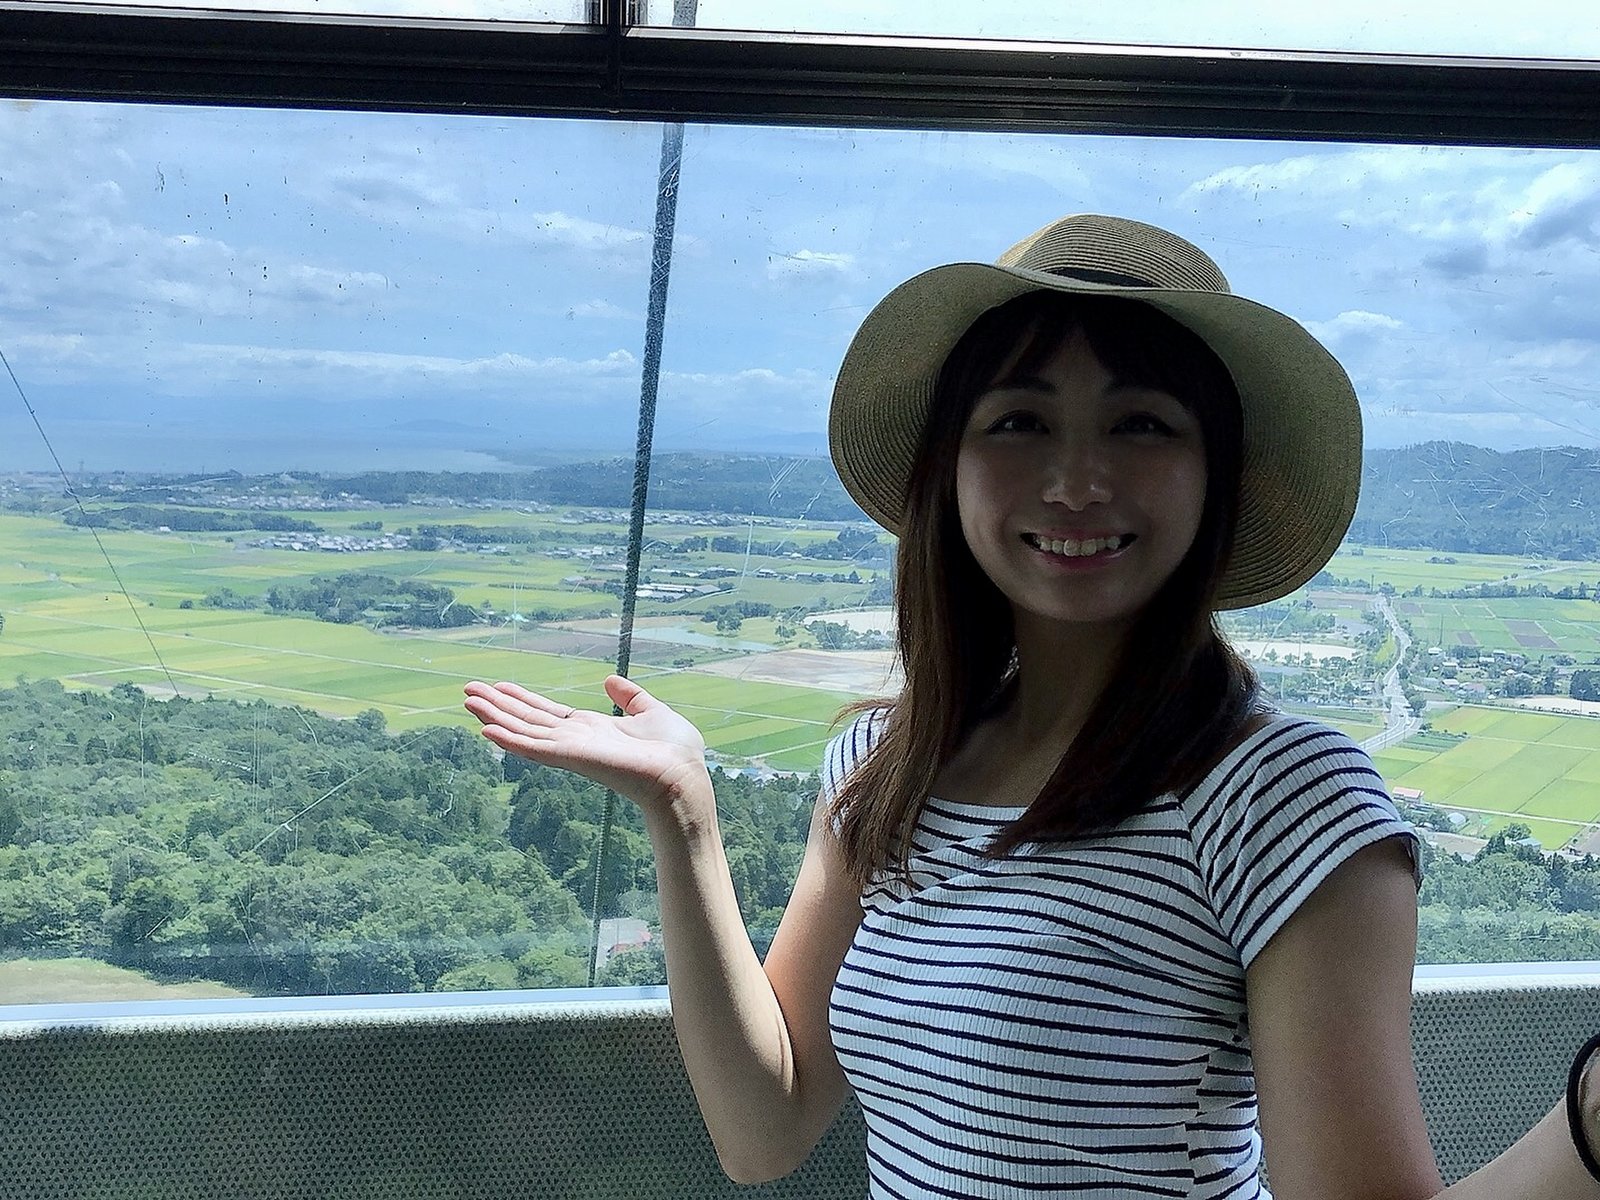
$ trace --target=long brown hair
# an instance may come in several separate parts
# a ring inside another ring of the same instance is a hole
[[[1170,317],[1138,301],[1041,291],[1018,298],[981,316],[953,348],[941,372],[910,485],[906,523],[897,558],[898,650],[905,681],[898,698],[863,701],[847,710],[887,709],[872,750],[833,796],[832,809],[847,865],[859,884],[891,864],[906,874],[911,833],[937,776],[981,720],[1004,703],[1015,667],[1011,608],[971,555],[961,531],[955,489],[957,451],[973,404],[1004,364],[1032,370],[1077,332],[1114,376],[1166,391],[1195,413],[1202,430],[1208,472],[1204,507],[1194,542],[1178,567],[1134,621],[1113,675],[1035,802],[996,836],[987,852],[997,856],[1026,841],[1061,841],[1109,829],[1160,796],[1193,787],[1227,750],[1259,707],[1257,677],[1223,638],[1212,610],[1231,547],[1241,465],[1242,416],[1233,378],[1203,340]]]

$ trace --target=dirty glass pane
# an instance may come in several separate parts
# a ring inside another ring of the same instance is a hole
[[[515,678],[585,705],[614,661],[616,640],[564,629],[619,610],[658,129],[649,126],[50,103],[0,104],[0,231],[9,264],[0,277],[0,386],[0,1001],[236,992],[262,995],[568,985],[588,980],[584,813],[556,821],[494,755],[461,705],[465,680]]]
[[[632,674],[705,732],[740,902],[759,945],[769,936],[799,856],[818,761],[842,703],[892,688],[892,539],[850,505],[825,455],[833,373],[855,326],[894,284],[941,261],[984,260],[1063,211],[1112,211],[1170,227],[1211,249],[1239,291],[1291,313],[1348,366],[1364,402],[1368,467],[1356,524],[1326,573],[1290,601],[1226,618],[1279,703],[1336,724],[1369,747],[1403,807],[1436,848],[1423,896],[1423,961],[1589,958],[1600,918],[1593,750],[1600,747],[1600,543],[1596,533],[1600,267],[1589,244],[1600,201],[1600,153],[705,126],[684,129],[670,252],[657,237],[661,126],[16,102],[0,109],[0,233],[12,262],[0,285],[0,750],[0,999],[421,991],[584,984],[598,916],[601,984],[658,982],[660,931],[648,842],[625,804],[599,861],[602,792],[491,754],[458,704],[466,678],[515,679],[575,707],[605,708],[599,686],[617,652],[653,246],[670,269]]]
[[[1023,0],[900,2],[866,5],[835,0],[753,4],[740,0],[698,0],[695,22],[700,28],[817,33],[986,38],[1151,45],[1443,55],[1592,59],[1600,57],[1600,30],[1585,0],[1535,0],[1529,5],[1510,6],[1485,0],[1403,0],[1399,3],[1355,0],[1320,6],[1267,3],[1194,3],[1189,0],[1157,0],[1135,5],[1106,2],[1044,5]],[[646,23],[673,24],[673,0],[648,0]]]

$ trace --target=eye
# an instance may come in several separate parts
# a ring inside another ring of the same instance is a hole
[[[991,433],[1033,432],[1043,429],[1043,423],[1035,413],[1024,410],[1020,410],[1007,413],[992,421],[986,426],[986,432]]]
[[[1137,434],[1152,434],[1171,437],[1175,432],[1171,424],[1154,413],[1141,411],[1127,414],[1117,420],[1113,428],[1113,432]]]

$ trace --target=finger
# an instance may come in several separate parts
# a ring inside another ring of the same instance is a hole
[[[464,707],[486,725],[498,724],[517,731],[547,730],[560,723],[566,712],[556,713],[533,707],[505,694],[491,691],[486,694],[468,696]]]
[[[494,686],[499,692],[542,712],[564,719],[582,710],[566,702],[542,695],[513,682],[500,682]]]
[[[514,683],[501,682],[494,685],[493,692],[497,704],[502,710],[527,720],[541,722],[551,719],[566,719],[578,710],[569,704],[545,696]]]
[[[551,748],[552,739],[538,736],[538,730],[529,733],[519,732],[501,724],[489,723],[479,731],[485,738],[507,752],[526,758],[537,760],[542,759]]]
[[[624,714],[635,715],[658,703],[643,687],[628,678],[613,674],[604,681],[605,690],[608,696]]]

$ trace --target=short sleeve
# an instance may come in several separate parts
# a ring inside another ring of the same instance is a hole
[[[830,802],[848,776],[869,754],[886,721],[889,709],[877,708],[861,713],[840,733],[830,740],[824,753],[821,771],[820,798],[823,802]]]
[[[1184,799],[1198,865],[1220,923],[1246,968],[1295,911],[1336,868],[1364,847],[1396,836],[1404,840],[1411,859],[1414,882],[1421,883],[1419,840],[1413,827],[1399,817],[1384,783],[1366,753],[1340,731],[1308,720],[1284,717],[1253,734]]]

